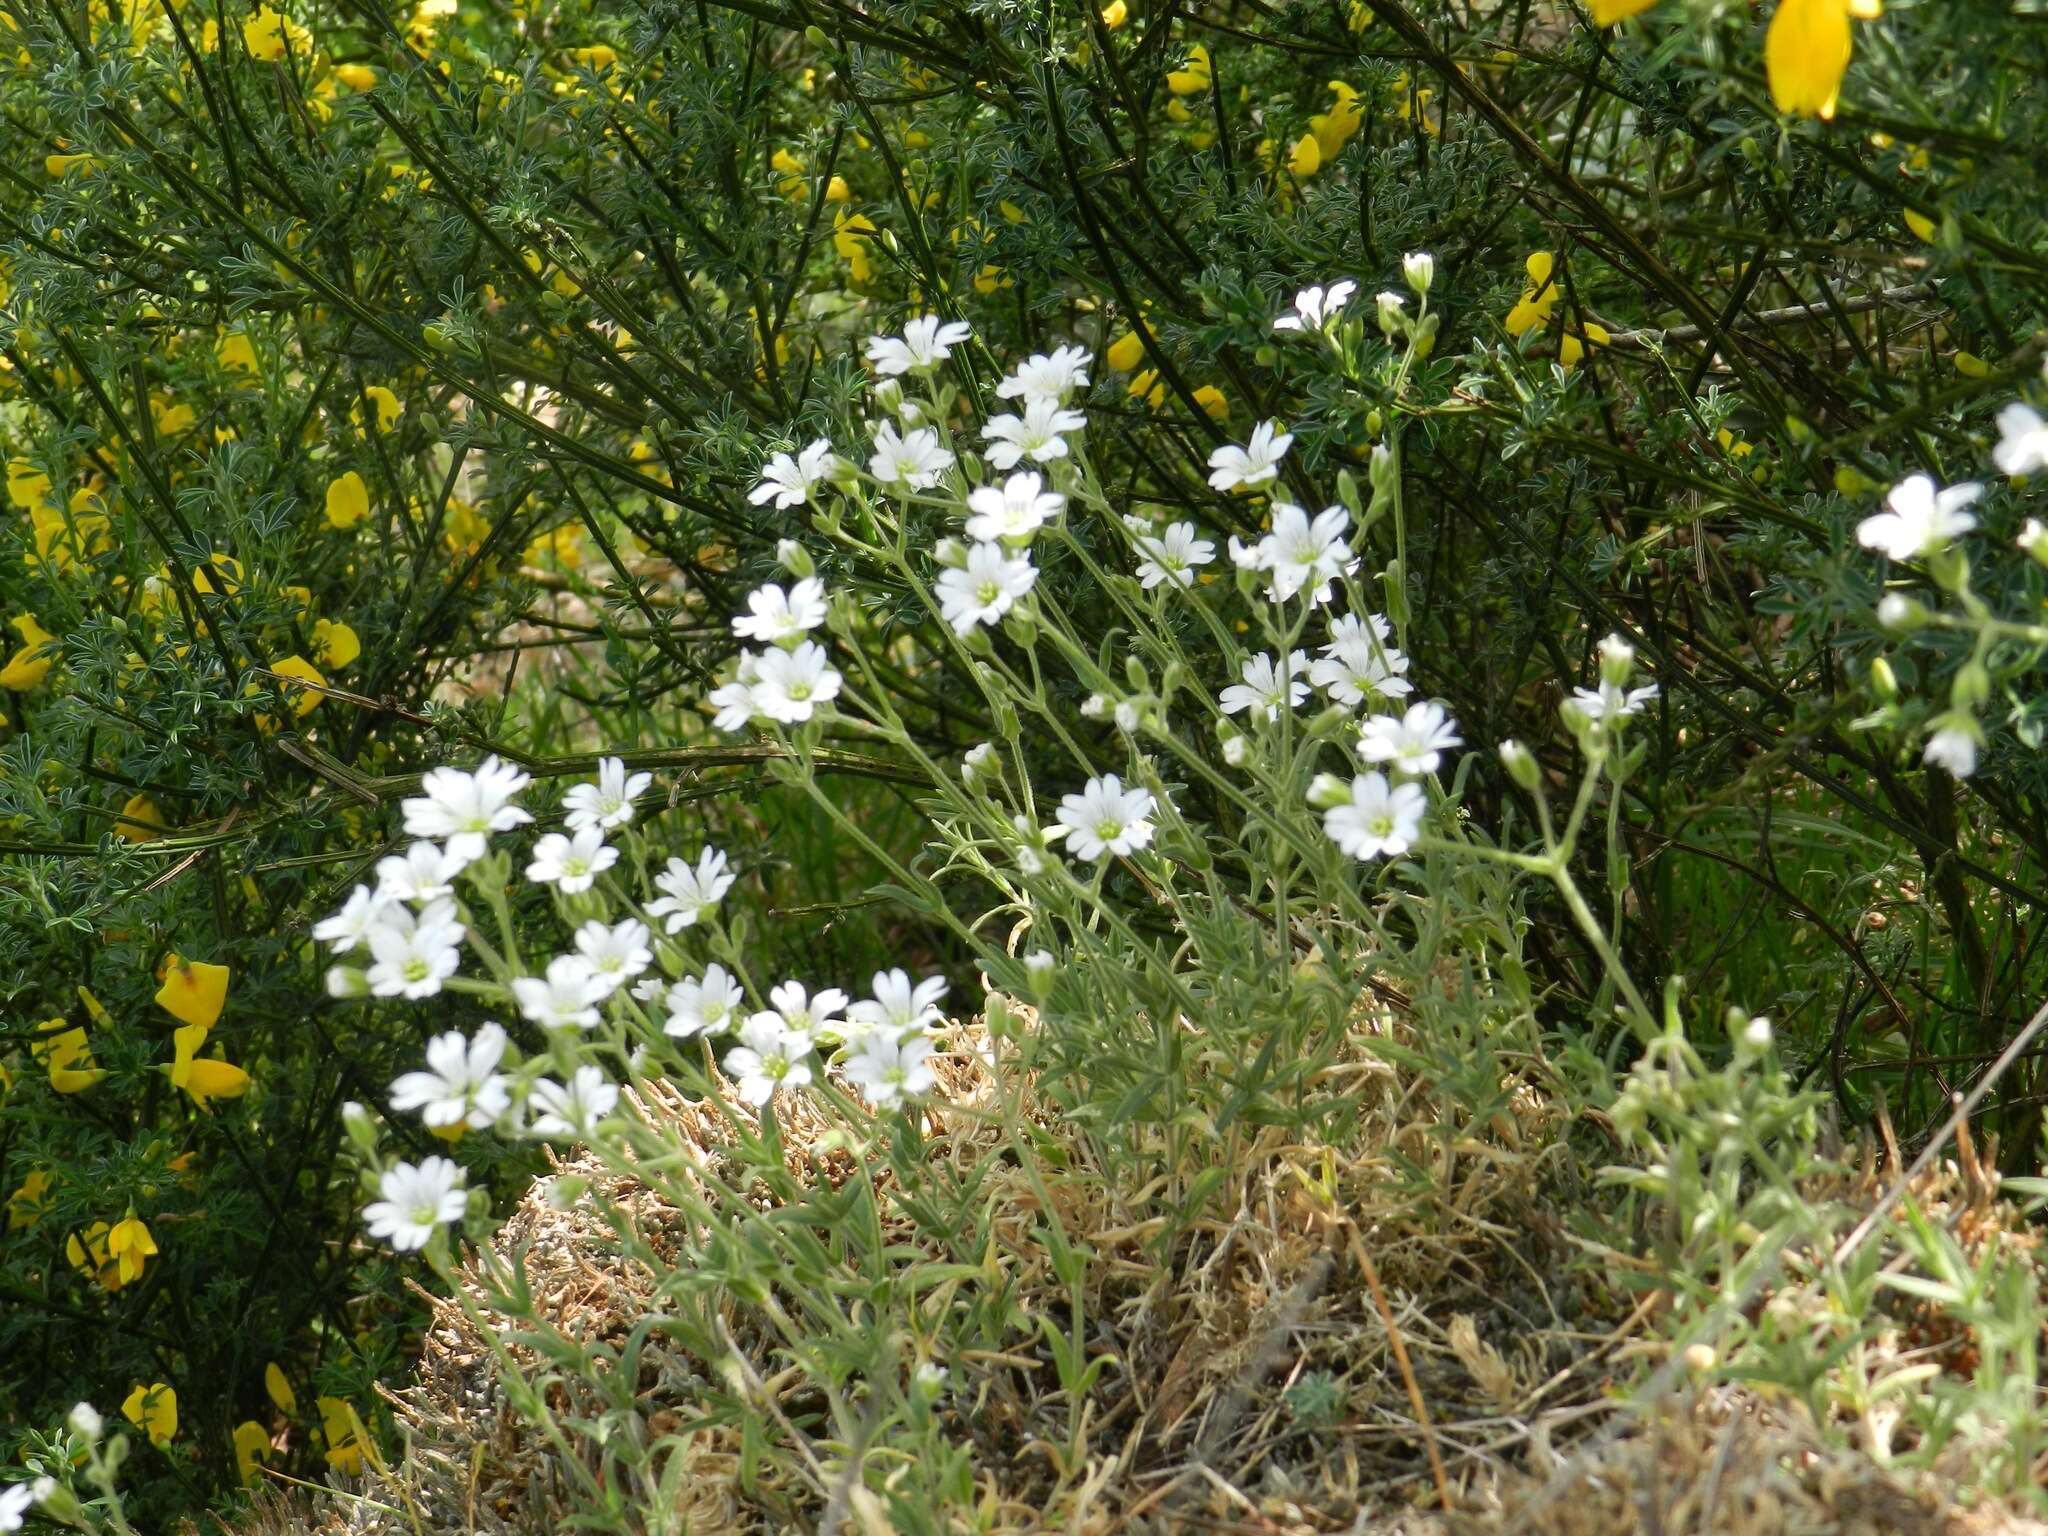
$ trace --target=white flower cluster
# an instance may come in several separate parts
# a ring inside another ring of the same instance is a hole
[[[1981,483],[1969,481],[1942,488],[1929,474],[1914,473],[1895,484],[1886,494],[1885,509],[1858,522],[1858,543],[1897,562],[1915,561],[1928,566],[1941,586],[1954,587],[1968,580],[1948,559],[1954,543],[1979,525],[1970,509],[1986,491]],[[1930,720],[1922,759],[1961,780],[1974,774],[1986,736],[1974,710],[1982,703],[1982,665],[1974,659],[1962,669],[1949,707]],[[2027,402],[2015,400],[2004,406],[1995,417],[2001,440],[1990,450],[1994,466],[2017,485],[2048,471],[2048,418]],[[1900,592],[1887,592],[1877,607],[1878,622],[1893,630],[1913,627],[1925,613],[1916,601]],[[2036,560],[2048,563],[2048,527],[2029,517],[2016,540],[2018,547]]]
[[[815,1053],[836,1046],[843,1077],[879,1108],[893,1107],[932,1089],[931,1032],[948,984],[891,969],[874,976],[872,996],[854,1002],[835,987],[813,993],[796,980],[772,987],[766,1008],[749,1011],[743,982],[716,962],[691,975],[671,945],[662,956],[669,975],[656,974],[657,946],[708,919],[736,881],[725,852],[705,848],[693,862],[671,857],[652,882],[659,895],[616,923],[591,916],[573,931],[573,949],[544,960],[537,973],[502,978],[522,1018],[551,1033],[563,1078],[539,1075],[545,1057],[521,1067],[506,1029],[496,1022],[438,1033],[427,1044],[423,1068],[398,1075],[388,1094],[392,1111],[418,1114],[427,1130],[450,1141],[470,1132],[588,1141],[618,1106],[622,1090],[597,1064],[576,1061],[578,1039],[604,1024],[607,1012],[681,1040],[738,1033],[722,1064],[741,1102],[764,1106],[779,1089],[812,1082]],[[404,826],[420,840],[379,864],[377,885],[357,885],[341,911],[315,925],[315,936],[342,954],[367,947],[374,960],[366,973],[337,965],[328,984],[336,996],[432,997],[458,968],[466,921],[456,894],[457,878],[488,853],[490,839],[533,820],[515,801],[530,778],[491,757],[471,773],[444,767],[424,775],[421,795],[403,802]],[[620,856],[604,834],[628,825],[652,778],[605,757],[593,781],[572,786],[562,800],[569,832],[537,838],[524,877],[571,897],[584,893]],[[445,1155],[386,1166],[365,1215],[370,1233],[401,1250],[421,1249],[468,1205],[462,1169]],[[790,610],[801,612],[818,599],[801,581],[793,592],[750,602],[756,634],[774,644]]]

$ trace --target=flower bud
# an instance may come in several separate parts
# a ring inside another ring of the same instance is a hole
[[[1034,949],[1023,956],[1029,988],[1034,998],[1042,1003],[1050,996],[1056,976],[1056,959],[1048,950]]]
[[[325,979],[326,991],[330,997],[339,1000],[354,1000],[368,997],[370,993],[366,973],[358,967],[336,965],[327,971]]]
[[[368,1155],[374,1153],[377,1143],[377,1129],[373,1117],[361,1102],[351,1100],[343,1103],[340,1112],[346,1132],[351,1142],[361,1153]]]
[[[1390,291],[1382,291],[1376,297],[1378,321],[1383,334],[1390,340],[1402,330],[1405,324],[1405,298],[1400,294]]]
[[[983,742],[970,749],[963,758],[960,771],[963,782],[970,790],[984,783],[1000,777],[1001,769],[992,743]]]
[[[791,538],[778,541],[776,552],[778,563],[793,577],[799,580],[809,578],[815,574],[815,564],[809,552],[799,543]]]
[[[86,1510],[72,1491],[52,1477],[46,1475],[35,1478],[30,1485],[31,1497],[42,1514],[53,1521],[81,1529],[92,1529],[96,1523],[88,1520]]]
[[[589,1187],[589,1179],[580,1175],[561,1174],[545,1181],[544,1198],[549,1208],[558,1212],[565,1212],[574,1208]]]
[[[1526,792],[1534,793],[1540,786],[1540,766],[1531,752],[1517,740],[1511,738],[1502,741],[1497,748],[1501,763],[1513,782]]]
[[[1427,296],[1433,282],[1434,266],[1433,255],[1427,252],[1417,252],[1404,255],[1402,263],[1403,274],[1410,288],[1419,296]]]
[[[1991,678],[1982,663],[1972,659],[1959,670],[1952,686],[1951,703],[1956,710],[1974,713],[1989,700],[1991,689]]]
[[[1885,657],[1879,656],[1872,661],[1870,668],[1870,683],[1880,699],[1887,703],[1895,702],[1901,693],[1893,668]]]
[[[967,562],[968,550],[962,541],[951,536],[940,538],[934,547],[934,559],[941,568],[964,569]]]
[[[1599,646],[1602,681],[1615,688],[1626,687],[1634,666],[1636,650],[1619,634],[1610,634],[1601,641]]]
[[[82,1401],[75,1405],[68,1416],[67,1423],[73,1432],[88,1441],[95,1443],[101,1438],[104,1428],[103,1418],[90,1402]]]
[[[2048,566],[2048,526],[2044,526],[2038,519],[2028,518],[2017,540],[2018,547],[2038,563]]]
[[[1315,809],[1326,810],[1352,803],[1352,790],[1350,782],[1336,775],[1325,772],[1316,775],[1308,789],[1307,796],[1308,803]]]
[[[1221,744],[1221,754],[1225,763],[1232,768],[1241,768],[1247,760],[1249,753],[1249,742],[1245,736],[1233,731],[1223,736]]]
[[[1876,611],[1877,620],[1884,628],[1897,632],[1909,632],[1924,626],[1929,616],[1926,608],[1915,599],[1900,592],[1888,592],[1879,601]]]

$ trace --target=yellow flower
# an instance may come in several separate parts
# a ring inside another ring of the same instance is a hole
[[[364,386],[362,393],[370,401],[375,413],[376,429],[381,433],[387,433],[392,430],[404,408],[397,397],[389,388],[379,385]],[[354,413],[354,419],[361,425],[361,416],[359,406]]]
[[[54,1177],[44,1170],[31,1170],[22,1183],[7,1199],[7,1226],[10,1231],[26,1230],[35,1226],[52,1205],[49,1196],[55,1185]]]
[[[40,1026],[41,1031],[32,1050],[35,1059],[45,1067],[53,1090],[63,1094],[79,1093],[95,1085],[107,1075],[105,1069],[99,1068],[92,1053],[84,1027],[61,1028],[63,1019],[50,1019]]]
[[[451,496],[448,515],[444,523],[443,540],[449,550],[456,555],[470,555],[480,551],[491,532],[491,524],[473,504]]]
[[[325,1459],[329,1465],[352,1475],[360,1474],[363,1465],[364,1449],[356,1431],[356,1421],[352,1408],[345,1400],[323,1395],[317,1401],[326,1446]]]
[[[570,49],[570,56],[574,61],[595,73],[602,73],[610,69],[617,63],[618,55],[616,50],[605,44]]]
[[[1773,102],[1779,111],[1831,120],[1836,111],[1840,87],[1852,55],[1851,18],[1870,20],[1882,14],[1881,0],[1780,0],[1766,35],[1766,66]]]
[[[245,1487],[256,1483],[259,1464],[267,1461],[272,1450],[268,1433],[260,1423],[251,1420],[240,1423],[234,1430],[232,1437],[240,1480]]]
[[[325,515],[330,527],[339,530],[351,528],[369,512],[369,498],[366,484],[358,472],[350,470],[332,481],[327,488],[325,499]]]
[[[239,332],[231,332],[221,338],[215,346],[215,359],[225,368],[252,373],[258,372],[259,364],[252,342],[246,334]]]
[[[174,1060],[167,1072],[173,1085],[185,1091],[203,1111],[213,1099],[241,1097],[247,1090],[251,1081],[248,1072],[224,1060],[197,1057],[197,1052],[203,1045],[208,1033],[206,1025],[187,1024],[174,1031]]]
[[[1314,132],[1322,159],[1326,161],[1335,157],[1362,125],[1363,109],[1355,89],[1342,80],[1331,80],[1327,86],[1336,99],[1328,112],[1309,118],[1310,129]]]
[[[1287,162],[1289,172],[1298,179],[1304,179],[1314,174],[1321,164],[1322,154],[1317,136],[1312,132],[1303,135],[1293,146]]]
[[[201,594],[232,593],[238,590],[242,581],[242,569],[238,561],[223,552],[210,555],[209,564],[194,567],[191,574],[192,587]],[[216,577],[220,583],[217,588],[214,584]]]
[[[321,619],[314,624],[314,641],[322,663],[330,670],[339,670],[347,666],[360,655],[361,645],[355,632],[348,624]]]
[[[137,1384],[123,1404],[123,1414],[132,1423],[143,1429],[150,1441],[160,1449],[166,1447],[177,1433],[178,1419],[176,1392],[167,1384],[160,1382],[148,1385]]]
[[[1582,336],[1568,331],[1562,336],[1559,345],[1559,363],[1567,370],[1572,370],[1589,350],[1607,345],[1611,334],[1603,327],[1590,321],[1582,324]]]
[[[333,77],[347,88],[358,91],[365,91],[374,87],[377,78],[374,70],[367,65],[345,63],[334,65]]]
[[[1596,24],[1604,28],[1648,10],[1657,0],[1591,0],[1590,9]]]
[[[851,278],[857,284],[864,284],[872,280],[873,268],[868,252],[868,241],[878,233],[875,225],[863,215],[856,213],[849,214],[842,208],[834,208],[834,251],[849,264]]]
[[[101,1221],[90,1224],[82,1233],[75,1232],[67,1236],[65,1247],[67,1259],[80,1273],[111,1293],[121,1288],[118,1266],[110,1261],[106,1241],[110,1228],[108,1223]]]
[[[1519,337],[1531,330],[1547,324],[1558,297],[1558,289],[1551,280],[1554,264],[1552,252],[1541,251],[1530,254],[1524,266],[1530,286],[1507,317],[1504,326],[1510,336]]]
[[[38,685],[48,673],[55,661],[54,636],[44,629],[33,615],[21,615],[10,621],[24,642],[0,669],[0,686],[15,691],[25,691]]]
[[[80,169],[83,174],[89,174],[98,167],[97,157],[89,153],[73,153],[69,154],[50,154],[44,161],[46,173],[52,177],[61,178],[74,168]]]
[[[16,507],[32,511],[47,505],[47,499],[52,489],[51,478],[26,461],[17,459],[9,462],[7,473],[9,499]]]
[[[167,829],[160,812],[146,794],[138,792],[127,799],[122,806],[113,829],[115,836],[127,842],[136,843],[152,841],[161,837]]]
[[[845,204],[852,202],[854,194],[849,184],[843,176],[835,174],[828,180],[824,196],[826,201],[833,204]]]
[[[319,670],[304,658],[295,654],[272,664],[269,670],[281,679],[299,680],[324,687],[326,680]],[[291,699],[293,711],[300,718],[308,714],[321,703],[321,694],[313,688],[304,688],[288,680],[284,685],[284,691]]]
[[[1176,97],[1199,94],[1209,89],[1212,77],[1210,57],[1205,47],[1199,44],[1191,47],[1185,67],[1167,74],[1167,87]]]
[[[801,197],[805,186],[804,178],[806,169],[805,162],[786,147],[779,147],[771,153],[770,168],[778,173],[777,190],[781,195],[791,198]]]
[[[1099,14],[1105,29],[1115,30],[1124,24],[1128,17],[1128,9],[1126,0],[1111,0],[1110,4],[1102,9]]]
[[[285,1414],[294,1414],[296,1410],[296,1399],[292,1388],[281,1366],[274,1360],[266,1365],[264,1376],[266,1392],[276,1407]]]
[[[1227,398],[1221,389],[1213,385],[1204,385],[1194,391],[1194,400],[1211,418],[1220,422],[1228,418],[1230,409]]]
[[[157,1004],[183,1024],[210,1028],[222,1012],[231,977],[230,967],[209,962],[189,962],[174,954],[167,957],[162,984],[154,997]]]
[[[125,1285],[142,1277],[148,1256],[157,1255],[159,1250],[147,1225],[131,1213],[111,1228],[106,1237],[107,1252],[116,1264],[121,1282]]]
[[[1155,410],[1164,404],[1166,396],[1166,385],[1159,379],[1157,370],[1148,368],[1136,373],[1127,386],[1127,393],[1134,398],[1141,398]]]
[[[1119,371],[1128,371],[1136,367],[1145,356],[1143,343],[1135,330],[1127,330],[1114,339],[1106,350],[1105,360],[1110,368]]]
[[[1938,226],[1933,218],[1910,207],[1903,210],[1903,220],[1913,234],[1923,242],[1934,243]]]
[[[275,62],[284,58],[288,51],[302,55],[310,53],[312,40],[310,32],[266,5],[244,21],[242,31],[244,46],[252,57],[262,62]]]

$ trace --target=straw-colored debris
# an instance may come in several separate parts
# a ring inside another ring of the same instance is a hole
[[[1085,1139],[1065,1138],[1074,1166],[1052,1189],[1063,1225],[1092,1248],[1090,1314],[1115,1362],[1093,1389],[1083,1460],[1062,1466],[1069,1419],[1041,1339],[1022,1333],[1003,1350],[948,1363],[953,1388],[941,1402],[955,1443],[973,1447],[984,1529],[1109,1534],[1193,1530],[1410,1536],[1768,1535],[2048,1536],[2048,1526],[1952,1505],[1931,1481],[1887,1472],[1849,1425],[1824,1435],[1795,1403],[1692,1377],[1656,1411],[1615,1406],[1639,1351],[1654,1352],[1658,1295],[1628,1292],[1566,1236],[1554,1212],[1574,1195],[1555,1133],[1557,1114],[1530,1081],[1487,1128],[1445,1124],[1417,1083],[1374,1059],[1352,1066],[1381,1143],[1344,1157],[1271,1128],[1236,1149],[1230,1216],[1196,1226],[1161,1260],[1156,1229],[1089,1168]],[[391,1398],[406,1453],[347,1495],[269,1493],[242,1536],[452,1536],[557,1531],[576,1508],[578,1484],[607,1474],[589,1440],[552,1445],[528,1429],[489,1346],[460,1304],[437,1298],[414,1384]],[[648,1309],[656,1277],[618,1259],[611,1221],[624,1219],[664,1256],[683,1247],[683,1217],[645,1186],[586,1159],[564,1166],[591,1184],[571,1210],[556,1210],[537,1185],[495,1239],[496,1256],[518,1253],[537,1312],[568,1337],[620,1344]],[[700,1428],[683,1440],[667,1529],[701,1533],[818,1530],[827,1510],[820,1486],[854,1490],[831,1515],[836,1531],[888,1531],[826,1439],[760,1463],[744,1493],[737,1433]],[[683,1431],[712,1372],[743,1372],[783,1428],[814,1419],[814,1396],[796,1369],[782,1369],[742,1303],[723,1309],[733,1360],[699,1361],[649,1340],[621,1432],[651,1440]],[[1021,1172],[988,1192],[1004,1275],[1023,1307],[1065,1307],[1037,1233],[1039,1198]],[[1962,1233],[1967,1248],[2028,1239],[1981,1169],[1947,1165],[1916,1190],[1922,1209]],[[781,1122],[791,1168],[835,1182],[856,1174],[844,1153],[821,1148],[827,1122],[794,1102]],[[961,1028],[940,1063],[944,1102],[987,1103],[986,1037]],[[973,1165],[997,1138],[989,1120],[935,1109],[927,1126],[933,1156]],[[642,1102],[720,1161],[729,1133],[718,1115],[665,1092]],[[601,1411],[518,1346],[512,1356],[559,1412]],[[1884,1181],[1869,1163],[1829,1194],[1872,1200]],[[1897,1351],[1928,1346],[1902,1306]],[[486,1260],[471,1258],[469,1298],[484,1306]],[[1795,1261],[1776,1295],[1802,1303]],[[659,1497],[651,1487],[620,1490],[631,1507]],[[892,1240],[917,1240],[906,1217]]]

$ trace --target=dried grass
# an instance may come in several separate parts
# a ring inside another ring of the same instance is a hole
[[[1084,1456],[1066,1463],[1068,1407],[1036,1335],[949,1363],[955,1388],[942,1403],[952,1439],[975,1450],[984,1530],[1109,1534],[1185,1530],[1409,1536],[1606,1536],[1610,1533],[2048,1536],[2047,1528],[1992,1510],[1959,1510],[1934,1484],[1889,1473],[1865,1450],[1841,1450],[1795,1407],[1727,1386],[1691,1389],[1656,1412],[1616,1417],[1610,1399],[1660,1302],[1614,1289],[1565,1236],[1550,1204],[1569,1188],[1539,1062],[1491,1126],[1449,1124],[1421,1086],[1372,1050],[1377,1020],[1342,1070],[1369,1100],[1368,1130],[1348,1154],[1267,1129],[1231,1160],[1228,1217],[1198,1225],[1161,1253],[1162,1222],[1094,1165],[1090,1144],[1042,1104],[1028,1109],[1072,1164],[1050,1188],[1061,1222],[1094,1251],[1086,1283],[1100,1341],[1117,1358],[1087,1406]],[[334,1493],[269,1495],[241,1536],[557,1531],[575,1509],[578,1474],[599,1475],[594,1452],[544,1443],[515,1409],[491,1353],[460,1306],[436,1298],[415,1383],[390,1398],[406,1454],[369,1492],[399,1514]],[[496,1255],[519,1252],[537,1311],[570,1337],[618,1343],[647,1310],[658,1277],[622,1260],[599,1202],[609,1202],[664,1257],[683,1248],[682,1216],[646,1186],[581,1159],[564,1169],[591,1179],[591,1194],[567,1212],[531,1192],[495,1240]],[[679,1515],[697,1533],[816,1530],[830,1502],[836,1529],[885,1532],[887,1522],[826,1441],[763,1462],[743,1495],[737,1434],[702,1428],[684,1442]],[[1065,1310],[1037,1229],[1038,1194],[1013,1167],[988,1186],[992,1263],[1024,1309]],[[1949,1165],[1929,1175],[1915,1196],[1971,1248],[2030,1240],[1981,1167]],[[724,1365],[667,1351],[657,1338],[641,1357],[636,1434],[657,1438],[695,1420],[695,1396]],[[723,1321],[761,1400],[791,1433],[809,1401],[797,1370],[771,1374],[773,1353],[747,1307],[729,1300]],[[790,1167],[806,1178],[842,1181],[858,1169],[825,1141],[829,1122],[797,1100],[781,1123]],[[980,1029],[959,1027],[939,1063],[946,1102],[984,1108],[994,1097]],[[932,1155],[966,1169],[1000,1137],[987,1119],[936,1107],[927,1123]],[[640,1104],[721,1162],[730,1133],[717,1114],[659,1089]],[[1873,1200],[1882,1182],[1876,1158],[1823,1194]],[[1904,1306],[1889,1350],[1935,1346]],[[1773,1305],[1808,1303],[1796,1255]],[[481,1303],[486,1256],[471,1257],[468,1290]],[[547,1388],[557,1409],[587,1408],[559,1381]],[[1450,1487],[1450,1508],[1440,1506],[1432,1450]],[[1312,1388],[1328,1397],[1326,1419],[1310,1411]],[[919,1240],[899,1216],[892,1240]]]

